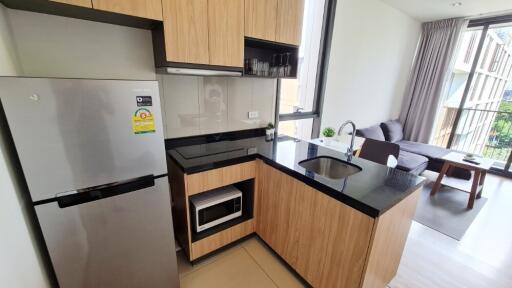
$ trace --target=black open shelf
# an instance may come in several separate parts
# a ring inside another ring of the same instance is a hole
[[[230,184],[234,186],[242,192],[242,214],[241,216],[223,223],[200,232],[195,232],[195,224],[191,220],[191,242],[195,242],[217,233],[244,222],[249,220],[253,218],[254,212],[253,210],[254,206],[254,185],[255,179],[249,179],[244,181],[233,184]],[[190,215],[190,219],[194,219],[193,210],[189,211]],[[200,194],[207,193],[209,192],[207,191]],[[193,207],[190,204],[189,207]],[[193,198],[194,196],[189,197]]]
[[[261,61],[272,63],[272,58],[274,54],[279,54],[290,53],[289,63],[292,67],[290,75],[285,77],[261,76],[246,73],[246,69],[244,69],[244,77],[260,78],[277,79],[277,78],[284,79],[297,79],[298,63],[298,56],[299,48],[298,46],[286,44],[263,40],[251,38],[245,37],[244,63],[246,59],[250,59],[255,58]]]

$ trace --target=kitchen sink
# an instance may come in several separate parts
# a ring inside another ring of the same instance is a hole
[[[299,165],[307,170],[328,178],[333,179],[341,179],[362,171],[363,169],[351,163],[337,159],[325,156],[321,156],[316,158],[308,159],[302,161],[298,163]]]

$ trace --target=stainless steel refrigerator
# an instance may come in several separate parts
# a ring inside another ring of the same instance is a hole
[[[171,208],[158,87],[155,81],[92,80],[0,77],[0,97],[42,232],[60,288],[121,287],[179,287],[172,221]]]

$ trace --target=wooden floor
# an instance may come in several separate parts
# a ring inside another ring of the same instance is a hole
[[[398,273],[389,286],[393,288],[433,288],[481,288],[485,287],[502,288],[512,288],[512,180],[491,175],[488,175],[482,196],[489,199],[461,241],[457,241],[420,224],[414,222],[411,229]]]
[[[395,279],[389,284],[390,288],[512,288],[512,180],[489,175],[484,188],[483,196],[489,199],[461,241],[457,241],[418,223],[413,222],[399,270]],[[190,265],[180,253],[178,262],[181,286],[186,288],[205,287],[299,287],[303,286],[287,268],[256,238],[252,238],[226,251],[209,258],[194,266]]]

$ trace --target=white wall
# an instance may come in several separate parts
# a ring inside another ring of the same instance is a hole
[[[21,75],[35,77],[91,78],[100,79],[123,79],[154,80],[155,76],[151,32],[146,30],[76,19],[17,10],[8,9],[8,14],[13,33],[14,40],[19,57],[21,69]]]
[[[0,134],[0,230],[0,287],[8,287],[27,288],[38,287],[42,288],[50,286],[43,269],[43,265],[38,251],[34,244],[34,238],[32,232],[29,230],[28,221],[20,194],[22,192],[16,180],[11,161],[9,160],[4,138]],[[5,128],[0,126],[0,130]]]
[[[2,121],[0,127],[0,233],[0,287],[17,287],[21,288],[42,287],[51,287],[44,273],[41,259],[34,245],[34,238],[27,224],[28,219],[21,196],[22,186],[18,183],[11,159],[9,158],[5,133],[7,128]],[[15,76],[19,71],[10,29],[10,25],[7,19],[6,9],[0,3],[0,75]]]
[[[338,128],[344,120],[353,120],[359,128],[365,127],[398,117],[406,85],[412,64],[414,55],[421,31],[421,23],[406,15],[402,12],[378,0],[338,0],[334,30],[323,110],[322,121],[322,127],[330,126]]]

